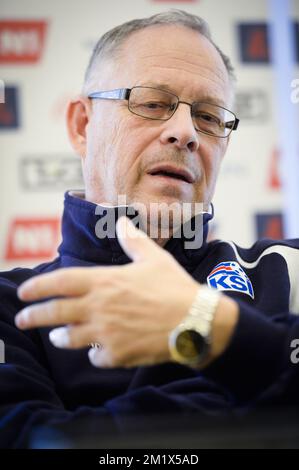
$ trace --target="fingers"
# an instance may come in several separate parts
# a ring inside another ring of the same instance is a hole
[[[113,367],[113,365],[111,359],[109,355],[105,349],[91,348],[88,352],[89,359],[91,363],[94,367],[105,368]]]
[[[64,324],[71,323],[75,323],[84,321],[85,315],[85,311],[84,304],[81,299],[73,298],[75,299],[62,299],[45,302],[27,307],[18,313],[15,318],[15,323],[18,328],[23,329]]]
[[[70,326],[60,327],[52,330],[49,334],[49,338],[51,342],[55,347],[62,348],[74,349],[81,348],[94,344],[95,349],[99,350],[103,350],[103,344],[99,341],[97,333],[93,325],[68,325]]]
[[[96,367],[105,368],[113,368],[117,367],[128,368],[136,367],[142,365],[151,365],[157,363],[157,359],[154,355],[149,353],[148,348],[144,347],[144,340],[140,339],[132,342],[132,338],[129,334],[127,337],[124,337],[122,342],[117,341],[117,346],[108,340],[102,347],[97,346],[89,350],[88,354],[91,364]],[[163,357],[163,361],[161,358],[158,362],[165,362]]]
[[[137,229],[131,221],[126,217],[120,217],[117,222],[116,228],[118,239],[123,249],[128,256],[134,261],[140,261],[148,259],[151,260],[154,256],[161,255],[162,249],[141,230]]]
[[[91,272],[81,268],[64,268],[48,273],[36,276],[21,284],[18,290],[18,295],[21,300],[26,301],[32,300],[32,301],[48,297],[57,296],[70,296],[81,295],[85,293],[90,282]]]
[[[124,352],[116,354],[112,354],[110,349],[104,347],[95,347],[91,348],[88,352],[89,359],[91,363],[94,367],[103,368],[113,368],[117,367],[128,368],[136,367],[140,365],[150,365],[156,363],[153,361],[148,361],[148,358],[136,357],[136,351],[132,358]]]
[[[18,295],[21,300],[26,301],[33,301],[48,297],[67,296],[79,296],[84,295],[95,282],[99,282],[101,278],[107,280],[107,276],[112,275],[112,270],[118,269],[112,266],[103,267],[64,268],[48,273],[36,276],[21,284],[18,290]]]

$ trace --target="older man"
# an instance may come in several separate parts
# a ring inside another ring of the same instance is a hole
[[[218,171],[232,132],[237,129],[238,119],[231,110],[233,103],[233,70],[229,60],[213,42],[205,21],[182,11],[171,11],[121,25],[105,34],[96,46],[87,71],[82,95],[69,104],[67,116],[69,136],[75,152],[81,156],[85,188],[84,193],[70,192],[66,194],[62,228],[63,240],[56,260],[33,269],[18,269],[1,275],[1,334],[6,346],[6,364],[0,368],[1,386],[2,446],[24,446],[29,434],[36,426],[75,422],[79,418],[88,418],[92,432],[101,432],[108,417],[116,428],[125,429],[125,416],[162,411],[183,414],[187,412],[226,413],[264,403],[298,403],[298,368],[294,365],[299,334],[299,295],[298,291],[299,241],[261,241],[251,249],[238,248],[233,242],[206,242],[207,228]],[[193,239],[202,242],[192,245],[189,239],[192,222],[195,227]],[[138,214],[139,231],[129,219]],[[174,208],[165,223],[164,215],[169,207]],[[125,206],[120,206],[120,196],[125,197]],[[182,230],[190,221],[189,234]]]

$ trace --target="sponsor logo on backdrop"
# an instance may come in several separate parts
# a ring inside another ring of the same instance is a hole
[[[266,23],[243,23],[238,25],[238,32],[239,38],[238,42],[240,45],[240,57],[242,62],[247,63],[269,63],[268,31],[268,27]]]
[[[83,180],[82,176],[81,163],[80,159],[74,156],[70,157],[60,156],[54,156],[50,154],[37,157],[24,157],[19,162],[19,178],[21,187],[26,191],[47,190],[45,191],[56,190],[78,189],[83,187]]]
[[[254,298],[254,294],[252,284],[249,278],[246,274],[242,268],[238,263],[234,261],[224,262],[218,264],[210,273],[207,278],[207,282],[210,287],[215,288],[221,291],[234,291],[246,294],[253,298]]]
[[[36,63],[40,61],[44,47],[47,25],[47,21],[7,20],[2,20],[0,23],[0,64],[9,64],[22,63],[26,64],[31,63]]]
[[[59,218],[25,218],[23,217],[12,220],[9,228],[5,256],[5,260],[26,260],[30,259],[39,260],[46,260],[52,258],[55,254],[59,242],[60,232],[60,222]]]
[[[277,190],[281,189],[282,183],[281,185],[280,166],[280,153],[278,149],[274,148],[271,153],[270,157],[270,161],[268,175],[268,179],[267,184],[268,188],[273,190]]]
[[[238,24],[238,43],[240,46],[240,59],[242,63],[263,64],[268,64],[270,61],[269,34],[269,28],[267,23],[263,22],[256,23],[242,23]],[[295,46],[297,62],[299,62],[299,23],[295,22],[293,25],[294,29]]]
[[[256,226],[256,231],[258,239],[265,238],[280,239],[284,238],[283,230],[282,215],[281,213],[265,213],[261,214],[255,214]]]
[[[221,169],[221,180],[226,179],[230,179],[235,180],[236,176],[239,179],[249,179],[251,171],[249,166],[246,163],[235,160],[235,161],[227,159],[223,161],[223,165]]]
[[[236,114],[240,120],[255,121],[261,121],[265,122],[268,118],[269,114],[269,104],[268,97],[266,92],[262,90],[245,90],[243,91],[239,91],[236,93],[235,110]]]
[[[4,102],[0,104],[0,130],[14,129],[18,128],[20,124],[19,121],[19,88],[12,86],[5,86],[5,98]]]

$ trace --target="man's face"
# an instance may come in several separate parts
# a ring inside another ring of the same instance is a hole
[[[184,203],[209,202],[212,198],[219,167],[227,146],[227,139],[206,135],[195,130],[188,105],[180,104],[174,115],[167,121],[151,120],[132,114],[128,109],[128,101],[94,100],[92,104],[92,113],[87,129],[87,139],[86,154],[83,158],[83,169],[86,188],[86,199],[95,203],[118,204],[118,195],[125,195],[127,203],[165,203],[170,204],[176,202]],[[117,88],[131,88],[138,85],[165,88],[178,96],[182,100],[190,103],[196,101],[209,101],[229,108],[231,97],[231,87],[228,75],[220,55],[209,41],[197,32],[181,26],[171,25],[150,27],[131,35],[124,44],[119,59],[105,62],[94,81],[94,89],[89,91],[111,90]],[[185,169],[192,175],[192,183],[176,178],[152,175],[152,169],[162,164],[166,167]]]

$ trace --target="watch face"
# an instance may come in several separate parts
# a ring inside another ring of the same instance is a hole
[[[176,342],[176,347],[179,353],[180,354],[187,359],[191,359],[190,360],[198,358],[204,353],[206,347],[206,343],[203,337],[197,331],[193,330],[185,330],[178,335]]]

